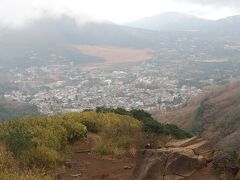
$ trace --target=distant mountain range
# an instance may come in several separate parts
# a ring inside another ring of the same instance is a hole
[[[2,28],[0,31],[0,65],[14,65],[19,66],[27,64],[28,65],[36,65],[43,64],[47,62],[57,61],[60,62],[68,62],[72,61],[78,63],[84,63],[100,61],[103,59],[95,57],[88,56],[80,54],[73,46],[78,44],[99,45],[105,45],[121,47],[135,47],[133,48],[151,47],[155,44],[154,40],[159,37],[160,39],[159,33],[151,31],[116,25],[111,23],[99,22],[91,22],[78,25],[74,18],[66,16],[62,16],[60,17],[45,17],[29,24],[22,28],[14,29]]]
[[[175,40],[185,39],[185,45],[190,46],[195,45],[197,39],[199,44],[203,44],[207,42],[212,42],[212,38],[216,43],[221,38],[225,36],[238,37],[240,26],[240,16],[236,16],[216,21],[207,20],[188,15],[177,13],[165,13],[160,15],[147,18],[127,24],[128,26],[119,25],[108,22],[90,22],[78,24],[74,18],[68,16],[54,17],[43,17],[21,28],[11,29],[4,27],[0,28],[0,66],[25,66],[42,65],[52,63],[87,63],[103,61],[101,58],[81,54],[74,46],[84,44],[90,45],[111,46],[130,48],[150,48],[154,49],[165,48],[175,49],[181,47],[184,42]]]
[[[128,23],[127,25],[132,27],[152,30],[163,31],[200,31],[207,32],[211,31],[220,32],[229,32],[240,33],[240,15],[233,16],[218,20],[211,20],[199,18],[194,16],[175,12],[166,12],[168,13],[163,13],[161,14],[148,17],[132,22]]]

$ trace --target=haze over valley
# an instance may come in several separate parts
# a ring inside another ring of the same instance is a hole
[[[8,81],[4,78],[1,82],[9,88],[1,94],[3,99],[20,101],[36,105],[40,112],[46,114],[53,114],[68,111],[75,111],[102,106],[153,109],[172,109],[182,106],[189,98],[202,92],[208,86],[225,84],[238,78],[240,74],[239,49],[238,30],[234,33],[229,32],[229,27],[218,32],[198,30],[194,31],[188,23],[189,16],[177,13],[164,13],[159,19],[164,18],[172,29],[155,31],[122,26],[107,22],[92,22],[80,24],[73,18],[65,15],[56,17],[44,17],[28,24],[22,28],[3,30],[0,47],[0,63],[3,75],[7,75]],[[174,18],[179,19],[178,23],[185,24],[187,29],[174,29],[175,22],[169,21]],[[229,18],[235,20],[230,24],[237,27],[240,20],[236,18]],[[153,17],[153,21],[157,22],[159,18]],[[201,23],[194,23],[205,29]],[[192,17],[196,22],[201,20]],[[220,21],[224,24],[225,20]]]
[[[161,179],[212,180],[240,179],[240,143],[239,139],[240,121],[240,14],[240,4],[235,1],[222,0],[218,1],[172,0],[168,2],[152,0],[138,2],[135,0],[118,2],[105,0],[102,4],[93,0],[86,2],[78,1],[50,0],[49,4],[38,0],[24,0],[23,4],[16,6],[7,1],[0,2],[0,179],[77,179],[86,180],[90,179],[153,180]],[[5,7],[11,7],[14,13],[6,12]]]

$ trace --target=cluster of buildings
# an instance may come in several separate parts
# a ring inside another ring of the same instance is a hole
[[[127,109],[135,108],[139,108],[148,110],[158,108],[165,110],[179,107],[185,103],[189,97],[199,94],[201,90],[193,86],[185,85],[179,86],[177,75],[178,69],[182,67],[166,64],[159,65],[154,61],[146,61],[129,66],[127,65],[121,65],[113,67],[94,69],[90,69],[84,68],[79,65],[53,65],[28,68],[24,70],[12,70],[14,76],[14,83],[18,88],[13,90],[9,93],[4,95],[5,98],[13,99],[18,101],[22,101],[36,105],[41,113],[48,114],[53,114],[68,111],[81,111],[85,109],[92,109],[99,106],[118,107],[123,107]]]

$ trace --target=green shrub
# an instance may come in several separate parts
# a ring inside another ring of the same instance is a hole
[[[64,119],[72,119],[76,122],[80,123],[87,127],[87,129],[89,132],[98,133],[102,127],[103,125],[103,123],[98,119],[102,117],[92,111],[85,111],[82,113],[67,113],[63,115],[62,115]]]
[[[173,136],[178,139],[182,139],[192,137],[192,135],[183,130],[179,128],[175,125],[166,125],[162,124],[154,119],[151,114],[141,109],[133,109],[129,111],[126,110],[122,108],[113,108],[101,107],[97,107],[96,110],[97,113],[106,113],[113,112],[117,114],[132,116],[134,118],[142,122],[143,126],[143,131],[148,134],[164,135],[168,135]]]
[[[116,141],[117,146],[118,148],[129,149],[130,148],[132,143],[131,142],[131,138],[130,138],[127,136],[121,135],[123,136],[118,137]]]
[[[70,143],[70,140],[74,139],[78,139],[83,138],[86,132],[85,127],[81,122],[71,118],[65,119],[61,116],[53,116],[49,117],[45,116],[39,116],[37,117],[32,117],[20,119],[13,121],[9,121],[2,124],[2,128],[0,132],[3,142],[5,142],[7,149],[17,156],[21,162],[27,166],[39,166],[42,168],[48,167],[52,167],[59,163],[62,159],[60,158],[63,152],[66,145]]]
[[[145,119],[141,122],[143,122],[143,128],[144,132],[151,134],[151,133],[156,134],[163,134],[165,133],[164,126],[158,122],[150,119]]]
[[[180,139],[191,138],[192,136],[191,134],[179,128],[175,125],[170,124],[166,124],[168,125],[165,125],[165,130],[167,135],[172,135],[178,139]]]
[[[24,161],[26,163],[31,166],[31,165],[34,166],[48,168],[53,168],[55,167],[62,162],[63,159],[62,159],[60,154],[55,150],[47,147],[45,146],[37,146],[37,147],[25,152],[25,153],[22,154],[22,158]]]
[[[81,121],[81,123],[85,125],[86,126],[88,131],[90,132],[97,133],[99,132],[102,126],[101,124],[94,120],[89,119],[85,118],[82,118]]]
[[[12,123],[9,128],[10,130],[5,134],[3,136],[5,140],[7,149],[11,152],[16,156],[18,156],[23,151],[29,148],[33,147],[34,144],[33,144],[32,140],[34,136],[34,135],[24,129],[24,127],[20,124],[16,123]]]
[[[201,102],[199,106],[195,112],[194,115],[194,119],[195,123],[192,131],[193,131],[194,134],[201,134],[203,131],[203,124],[202,119],[204,114],[207,109],[209,109],[209,98],[207,97],[205,98],[201,101]]]
[[[32,170],[26,169],[25,169],[19,165],[15,158],[12,155],[12,154],[6,151],[3,146],[0,146],[0,179],[3,180],[49,180],[54,179],[50,176],[46,175],[46,173],[39,170],[33,168]]]
[[[101,136],[101,140],[97,146],[94,150],[96,154],[116,156],[121,155],[127,152],[130,148],[130,147],[134,147],[136,148],[139,144],[137,143],[141,142],[141,139],[137,138],[137,136],[141,136],[142,132],[142,123],[135,119],[129,116],[114,114],[116,113],[106,113],[86,112],[82,112],[79,121],[86,125],[89,129],[89,124],[94,124],[94,126],[97,130]],[[77,116],[77,114],[74,115]]]
[[[104,156],[110,156],[108,155],[114,156],[116,154],[114,148],[111,144],[112,143],[108,143],[104,142],[105,143],[100,143],[95,147],[94,152],[99,155]]]

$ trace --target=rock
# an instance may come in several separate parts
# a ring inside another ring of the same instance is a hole
[[[124,166],[124,169],[127,170],[132,169],[132,167],[130,166]]]
[[[164,180],[183,180],[184,178],[184,177],[176,175],[166,175],[168,176],[164,176]]]
[[[213,149],[210,143],[202,138],[198,137],[192,137],[192,138],[185,140],[175,141],[167,143],[166,148],[184,148],[184,147],[188,149],[192,149],[196,155],[200,155],[207,159],[207,162],[211,162],[213,157]]]
[[[191,149],[194,151],[194,154],[203,156],[207,161],[207,162],[211,162],[213,159],[213,149],[210,143],[211,142],[206,141],[202,140],[204,141],[199,142],[196,144],[194,144],[187,147]]]
[[[213,160],[213,164],[214,168],[218,170],[227,171],[227,172],[233,174],[231,175],[236,175],[238,173],[239,169],[239,168],[236,163],[230,156],[230,155],[227,154],[223,152],[219,151],[214,154]]]
[[[76,178],[81,177],[83,175],[81,173],[77,174],[71,175],[71,177]]]
[[[185,177],[189,177],[198,170],[206,167],[208,159],[201,154],[203,154],[210,151],[210,147],[211,146],[207,145],[206,146],[207,142],[200,138],[195,137],[187,140],[176,141],[169,143],[165,148],[157,149],[147,149],[141,150],[137,152],[136,161],[136,165],[134,171],[134,176],[139,180],[146,180],[150,179],[163,180],[173,180],[184,179]]]
[[[152,149],[152,147],[150,143],[148,143],[145,145],[145,149]]]
[[[207,163],[206,164],[206,159],[200,156],[195,156],[191,150],[186,151],[188,152],[181,151],[183,152],[174,152],[169,155],[167,165],[166,163],[165,170],[165,174],[170,175],[175,174],[180,175],[186,177],[190,176],[195,170],[200,169],[204,167],[206,167]]]
[[[208,141],[202,140],[204,141],[201,141],[195,144],[190,145],[187,147],[193,150],[195,154],[200,155],[210,151],[212,151],[212,147]]]
[[[161,179],[161,178],[165,179],[165,176],[178,175],[178,176],[187,177],[191,175],[196,170],[205,167],[207,164],[206,159],[203,157],[194,155],[193,151],[189,150],[173,149],[161,149],[157,150],[144,150],[139,152],[137,156],[139,165],[137,165],[134,171],[134,173],[137,179]]]
[[[203,141],[203,139],[196,136],[188,139],[180,140],[172,141],[166,144],[165,146],[166,148],[170,148],[179,147],[177,148],[182,147],[186,147],[190,145],[195,144],[201,141]]]
[[[72,166],[71,160],[65,160],[64,165],[69,168],[73,167]]]
[[[167,160],[167,155],[165,152],[154,149],[150,149],[152,150],[141,150],[137,152],[136,159],[136,165],[134,170],[134,174],[137,179],[155,179],[158,177],[164,176],[164,172],[165,164]]]
[[[240,170],[239,170],[236,176],[236,180],[240,180]]]

